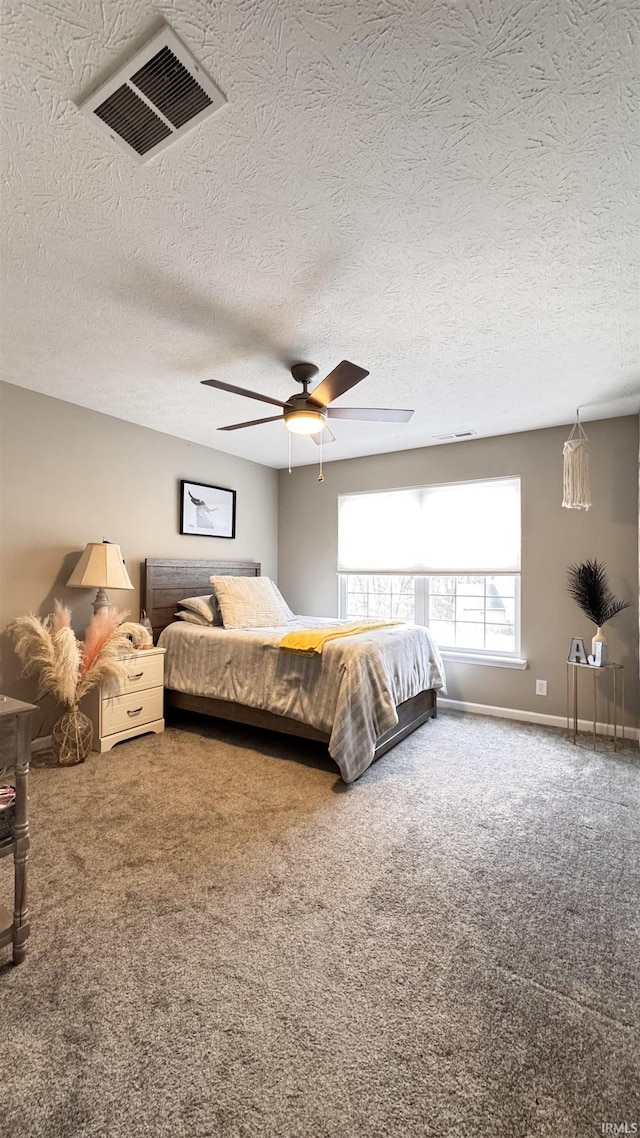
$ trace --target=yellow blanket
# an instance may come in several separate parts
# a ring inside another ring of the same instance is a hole
[[[321,654],[325,643],[332,639],[349,636],[389,626],[402,624],[405,622],[380,620],[363,623],[356,623],[319,627],[314,629],[295,631],[288,634],[280,641],[279,648],[288,651],[307,656]]]

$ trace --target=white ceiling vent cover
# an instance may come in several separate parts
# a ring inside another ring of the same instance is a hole
[[[439,441],[447,441],[460,440],[477,436],[476,435],[476,431],[470,430],[461,432],[441,434],[433,436],[433,438]]]
[[[166,27],[79,107],[104,132],[108,134],[139,163],[145,162],[226,103],[226,98],[170,28]]]

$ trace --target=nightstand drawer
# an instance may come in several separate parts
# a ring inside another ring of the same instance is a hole
[[[164,660],[162,654],[150,653],[147,657],[141,652],[125,661],[127,669],[125,675],[118,688],[118,694],[126,694],[144,689],[163,685]],[[108,693],[105,693],[105,698],[108,698]]]
[[[102,735],[110,735],[144,723],[162,719],[163,713],[163,686],[104,699],[102,703]]]

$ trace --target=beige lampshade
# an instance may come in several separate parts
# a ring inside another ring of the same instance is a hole
[[[134,588],[127,572],[119,545],[107,542],[100,543],[88,543],[66,585],[73,587],[90,587],[128,590]]]

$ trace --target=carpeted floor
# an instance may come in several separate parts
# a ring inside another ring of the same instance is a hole
[[[379,1138],[426,1135],[477,1138],[597,1138],[605,1124],[640,1123],[640,879],[639,838],[640,760],[636,747],[616,755],[573,746],[552,730],[448,713],[420,729],[347,790],[318,746],[186,717],[161,736],[144,736],[72,769],[34,768],[30,796],[32,830],[30,951],[23,966],[0,965],[1,1022],[0,1134],[15,1138],[218,1136],[222,1138]],[[9,863],[0,863],[0,897],[9,890]]]

